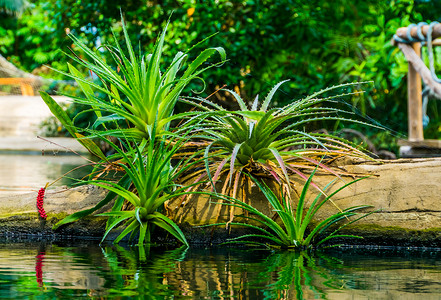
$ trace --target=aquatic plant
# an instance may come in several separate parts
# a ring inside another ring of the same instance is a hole
[[[324,243],[334,238],[360,238],[359,236],[339,234],[339,231],[348,225],[368,215],[364,214],[353,220],[338,227],[334,228],[338,222],[347,220],[351,217],[357,215],[358,211],[372,206],[366,205],[354,206],[341,210],[321,221],[314,223],[313,218],[326,202],[331,202],[332,197],[345,188],[365,178],[365,177],[357,179],[345,184],[328,195],[324,192],[336,181],[334,180],[327,184],[323,191],[318,193],[307,209],[306,208],[307,193],[317,168],[308,177],[296,204],[286,197],[282,195],[280,200],[270,188],[264,183],[256,179],[253,179],[254,183],[258,186],[276,214],[277,218],[269,216],[267,214],[240,200],[228,197],[223,204],[241,209],[251,214],[246,214],[239,216],[251,222],[233,222],[213,224],[208,226],[226,225],[233,226],[242,226],[256,231],[256,233],[246,234],[230,240],[227,243],[242,243],[273,248],[304,249],[315,247],[319,247]],[[261,226],[255,226],[252,222],[259,224]]]

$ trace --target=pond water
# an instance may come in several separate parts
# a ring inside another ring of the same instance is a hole
[[[56,153],[50,153],[43,155],[33,155],[17,153],[0,153],[0,197],[12,194],[24,193],[37,191],[48,182],[52,182],[59,178],[66,173],[77,167],[88,163],[85,159],[75,155],[56,155]],[[69,177],[78,178],[85,176],[90,169],[83,168],[68,174]],[[62,178],[52,186],[70,185],[73,181],[67,178]]]
[[[0,299],[30,298],[41,299],[61,299],[73,297],[96,299],[128,299],[133,298],[156,299],[441,299],[441,252],[432,250],[404,251],[377,249],[369,251],[357,249],[332,250],[332,252],[311,254],[303,253],[260,250],[218,248],[181,248],[173,249],[112,246],[100,246],[93,244],[58,245],[54,243],[0,243]]]

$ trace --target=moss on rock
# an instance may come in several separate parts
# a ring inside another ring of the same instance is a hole
[[[25,213],[14,215],[0,216],[0,235],[5,236],[43,236],[52,238],[59,237],[72,237],[99,238],[103,236],[107,218],[94,216],[86,217],[76,222],[64,225],[55,231],[51,229],[57,222],[67,216],[68,214],[65,213],[49,214],[46,220],[39,218],[38,213]]]

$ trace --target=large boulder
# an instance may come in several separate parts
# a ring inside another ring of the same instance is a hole
[[[30,237],[63,238],[79,237],[88,238],[98,238],[103,236],[106,220],[102,217],[88,217],[80,221],[63,226],[54,232],[52,228],[58,221],[71,214],[81,210],[92,208],[104,198],[106,191],[93,186],[81,186],[73,188],[60,187],[47,190],[44,199],[44,209],[48,216],[46,220],[41,219],[37,211],[36,204],[37,192],[22,194],[16,194],[0,197],[0,235],[15,236],[25,235]],[[102,208],[99,212],[103,212],[111,207],[107,206]]]
[[[337,163],[343,171],[358,177],[366,175],[370,176],[344,189],[333,198],[334,203],[327,203],[317,214],[317,221],[344,208],[357,205],[371,205],[374,213],[346,228],[346,233],[358,234],[366,238],[362,241],[358,240],[354,242],[401,245],[436,246],[441,242],[441,205],[439,204],[441,192],[441,158],[386,161],[341,161]],[[48,216],[47,222],[40,220],[36,210],[36,192],[22,195],[9,196],[0,198],[0,234],[13,234],[22,233],[38,235],[81,236],[97,237],[103,235],[105,219],[100,217],[89,217],[84,220],[59,228],[55,233],[50,229],[56,222],[71,213],[93,207],[103,199],[106,191],[92,186],[85,186],[69,189],[47,190],[44,206]],[[206,243],[223,241],[237,231],[228,231],[223,227],[199,227],[206,224],[229,220],[230,212],[227,207],[214,203],[206,196],[188,198],[181,204],[182,197],[167,203],[168,212],[183,229],[191,242],[201,242]],[[316,185],[323,187],[334,179],[331,191],[352,180],[351,176],[343,176],[335,181],[335,175],[317,174],[313,177]],[[271,208],[255,186],[246,200],[252,205],[272,215]],[[294,187],[299,193],[305,181],[293,177],[296,183]],[[316,190],[311,186],[309,198],[314,197]],[[110,209],[109,205],[101,210]]]
[[[344,233],[363,236],[364,240],[354,241],[365,243],[411,245],[438,246],[441,241],[441,159],[437,158],[429,159],[412,159],[388,161],[343,160],[335,163],[341,167],[342,173],[352,174],[353,176],[342,176],[338,180],[334,175],[326,174],[316,174],[313,179],[316,185],[323,188],[329,183],[333,181],[328,194],[356,178],[369,176],[345,188],[332,198],[333,203],[329,202],[322,207],[317,214],[316,222],[345,208],[360,205],[369,205],[373,207],[364,211],[375,211],[372,214],[345,228]],[[228,221],[230,217],[229,208],[210,202],[205,196],[200,196],[178,207],[182,200],[176,200],[168,204],[170,211],[174,212],[175,218],[181,226],[200,235],[202,230],[196,226],[221,221]],[[261,193],[254,187],[247,200],[252,205],[262,211],[267,210],[269,215],[271,209]],[[304,180],[297,177],[291,177],[295,182],[294,188],[299,195],[303,187]],[[319,193],[314,187],[310,187],[309,202]],[[205,237],[212,236],[205,229]],[[227,234],[224,228],[223,237]],[[238,211],[233,214],[243,213]]]

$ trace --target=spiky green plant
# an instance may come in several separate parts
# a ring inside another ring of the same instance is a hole
[[[104,47],[109,53],[113,60],[108,63],[99,52],[95,52],[73,35],[69,35],[76,47],[83,53],[85,59],[69,55],[76,63],[97,76],[101,80],[101,84],[85,77],[77,68],[69,64],[70,74],[65,74],[76,81],[84,93],[84,97],[72,97],[75,102],[89,106],[97,115],[98,119],[93,125],[93,129],[102,128],[106,135],[111,135],[131,137],[138,139],[151,138],[155,135],[159,135],[166,130],[173,119],[183,118],[191,116],[197,112],[184,113],[180,115],[173,115],[175,105],[184,88],[194,79],[199,79],[202,72],[214,66],[222,64],[226,57],[224,49],[220,47],[205,49],[191,62],[187,64],[188,52],[178,52],[174,57],[170,66],[164,68],[161,64],[164,48],[167,25],[157,40],[152,53],[144,55],[135,53],[123,20],[122,25],[125,41],[127,55],[121,46],[115,33],[114,36],[114,45],[105,45]],[[129,122],[129,129],[106,130],[106,124],[112,123],[118,120],[123,120]],[[220,54],[221,62],[207,66],[201,66],[216,53]],[[107,99],[97,96],[96,92],[106,95]],[[156,130],[152,131],[155,125]],[[47,94],[43,93],[47,99]]]
[[[100,216],[110,217],[103,239],[104,240],[111,231],[119,226],[124,224],[124,229],[113,242],[117,243],[130,233],[130,241],[138,235],[138,244],[150,243],[152,231],[156,227],[160,227],[184,244],[188,245],[186,238],[177,225],[163,213],[164,204],[167,200],[187,194],[191,186],[184,186],[176,183],[177,179],[196,162],[195,156],[202,154],[194,151],[193,156],[176,159],[174,155],[179,151],[183,144],[189,140],[192,128],[186,128],[174,134],[170,134],[159,137],[154,136],[149,140],[145,139],[140,143],[132,138],[118,139],[118,145],[107,138],[96,133],[94,134],[98,136],[112,147],[117,153],[96,164],[112,165],[112,170],[119,169],[122,176],[120,180],[96,178],[92,180],[81,181],[81,184],[91,184],[108,190],[109,194],[94,208],[75,213],[56,224],[55,229],[64,224],[75,221],[95,211],[111,201],[115,201],[112,211],[100,214]],[[123,201],[129,205],[124,208]]]
[[[131,180],[133,188],[127,188],[107,180],[94,180],[86,182],[107,189],[129,202],[134,209],[123,211],[118,209],[100,215],[116,218],[108,226],[103,239],[105,239],[108,233],[118,225],[124,222],[126,226],[114,242],[117,243],[130,232],[132,237],[139,233],[138,244],[149,243],[152,229],[156,226],[160,227],[168,232],[184,244],[188,244],[182,232],[174,222],[162,213],[164,203],[168,200],[188,193],[188,186],[183,186],[175,183],[176,179],[191,166],[190,158],[182,159],[178,162],[172,163],[173,156],[188,138],[168,139],[163,138],[158,141],[154,138],[140,145],[136,143],[127,143],[128,153],[121,151],[118,146],[107,139],[106,140],[118,153],[123,160],[117,163],[124,171]]]
[[[303,131],[303,126],[311,122],[331,120],[338,121],[348,121],[364,123],[358,120],[351,120],[348,116],[351,112],[336,108],[324,106],[326,103],[340,97],[360,93],[358,92],[347,92],[342,94],[319,98],[321,94],[340,88],[351,87],[353,83],[339,85],[325,89],[303,99],[296,101],[282,108],[269,108],[274,95],[281,85],[287,81],[282,81],[273,87],[260,106],[257,95],[250,108],[240,96],[233,91],[229,91],[236,99],[240,107],[238,111],[226,111],[221,107],[205,99],[188,99],[184,101],[202,109],[214,113],[200,137],[207,140],[205,170],[193,173],[201,178],[206,175],[214,186],[221,177],[226,178],[223,185],[222,192],[230,191],[230,196],[235,197],[239,189],[251,184],[244,173],[249,173],[256,177],[271,177],[276,181],[284,184],[284,189],[288,194],[290,184],[289,173],[297,174],[306,180],[305,169],[313,169],[318,166],[319,170],[334,174],[338,176],[344,171],[332,168],[325,163],[341,156],[363,157],[368,158],[365,154],[347,141],[331,135]]]
[[[258,180],[253,180],[263,193],[278,217],[279,218],[273,218],[243,201],[233,198],[224,198],[227,200],[223,204],[238,208],[250,213],[252,215],[241,215],[247,220],[261,224],[258,226],[245,222],[233,222],[214,224],[209,226],[224,225],[228,224],[231,226],[243,226],[256,231],[258,233],[250,233],[230,240],[229,243],[244,243],[252,245],[293,249],[305,249],[315,247],[319,247],[324,243],[333,238],[360,238],[359,236],[339,234],[339,231],[346,226],[368,215],[368,213],[339,227],[333,228],[340,221],[347,220],[351,217],[357,215],[357,211],[371,207],[366,205],[353,206],[340,211],[315,224],[314,223],[314,217],[324,204],[330,201],[333,196],[342,190],[364,178],[357,179],[345,184],[328,195],[320,192],[309,205],[307,210],[305,206],[307,198],[307,193],[312,181],[314,175],[317,169],[315,169],[308,178],[304,186],[296,204],[285,196],[280,200],[268,186]],[[325,191],[330,187],[335,180],[333,180],[322,190]]]

